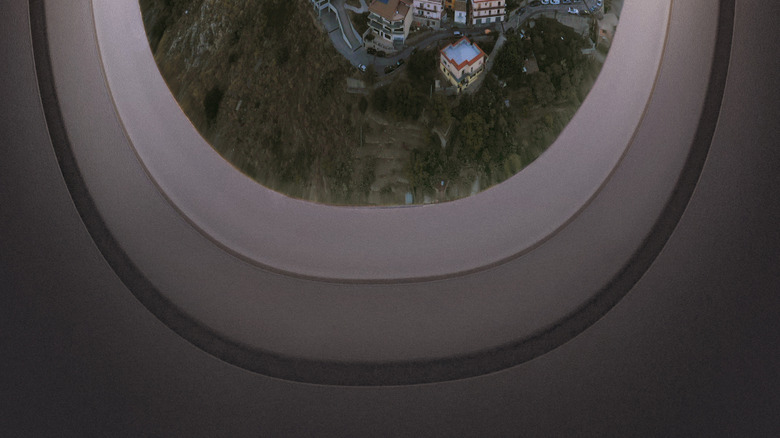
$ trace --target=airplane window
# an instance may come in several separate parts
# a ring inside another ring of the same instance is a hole
[[[233,84],[306,90],[294,96],[307,100],[311,93],[342,103],[355,98],[350,117],[334,119],[338,123],[354,123],[365,114],[402,126],[424,123],[433,112],[424,105],[417,120],[396,119],[373,108],[372,96],[322,87],[327,71],[308,83],[292,81],[306,67],[291,61],[301,46],[313,57],[311,40],[285,55],[262,41],[251,53],[251,75],[230,75],[231,52],[221,64],[201,58],[176,57],[171,50],[186,42],[197,52],[213,44],[236,48],[233,65],[245,63],[237,48],[252,48],[245,35],[228,32],[215,40],[211,25],[175,39],[177,22],[186,21],[221,2],[191,2],[163,21],[151,20],[148,11],[161,6],[143,2],[117,4],[91,3],[84,15],[95,21],[83,31],[94,31],[99,57],[89,71],[94,91],[101,106],[71,104],[86,94],[78,82],[59,81],[57,90],[63,94],[63,117],[100,217],[125,253],[116,264],[130,260],[139,272],[128,283],[143,285],[132,292],[169,326],[202,328],[201,332],[180,331],[183,336],[225,360],[259,372],[307,381],[379,382],[370,377],[377,362],[396,361],[416,370],[406,381],[389,375],[383,382],[426,381],[418,366],[447,357],[476,357],[494,371],[545,352],[525,342],[555,326],[555,340],[544,345],[558,345],[602,315],[636,277],[614,281],[632,261],[662,211],[688,154],[687,124],[669,123],[689,118],[695,123],[706,84],[674,90],[681,57],[702,78],[709,69],[706,45],[712,35],[701,33],[696,51],[666,50],[672,2],[628,2],[620,24],[631,31],[615,38],[591,92],[551,146],[510,179],[455,202],[408,208],[369,208],[353,206],[357,198],[317,199],[294,193],[280,194],[284,187],[246,177],[220,155],[219,140],[230,133],[219,126],[241,126],[241,112],[257,104],[232,90]],[[475,109],[461,114],[471,132],[487,131],[480,139],[491,157],[492,125],[480,130],[479,120],[492,122],[483,110],[517,111],[519,105],[511,96],[522,91],[528,74],[521,69],[502,79],[485,72],[453,97],[429,87],[428,98],[457,104],[471,99]],[[494,38],[507,50],[513,37],[523,44],[534,29],[497,30],[470,36],[469,25],[441,30],[419,28],[420,38],[448,31],[449,58],[431,58],[440,86],[447,84],[448,61],[468,53],[496,51],[479,45]],[[267,4],[273,14],[298,13],[317,31],[327,13],[304,1],[300,10],[271,1]],[[201,70],[177,88],[163,79],[184,74],[159,62],[161,55]],[[560,11],[555,22],[534,16],[534,27],[556,48],[569,37],[551,31],[562,18]],[[413,47],[400,66],[379,77],[398,78],[414,98],[409,76],[415,65]],[[54,56],[55,71],[87,72],[81,57]],[[263,150],[268,161],[276,154],[292,165],[309,159],[294,149]],[[314,131],[281,131],[263,137],[302,142]],[[480,97],[484,90],[510,94],[509,104],[494,105]],[[658,89],[675,96],[674,114],[657,105]],[[508,6],[505,25],[537,11],[529,4],[523,13]],[[80,53],[82,46],[52,37],[52,46]],[[347,77],[361,82],[370,68],[346,67]],[[458,127],[453,127],[443,151],[458,151]],[[345,364],[342,379],[319,365],[323,362]],[[267,74],[266,62],[290,71],[286,78]],[[460,361],[453,361],[447,379],[467,374]],[[501,347],[503,360],[473,354]],[[111,128],[111,137],[90,135],[95,125]],[[336,51],[330,33],[319,47],[324,51]],[[499,54],[486,58],[493,70],[501,66]],[[313,122],[313,115],[301,110],[300,126]],[[398,200],[378,201],[405,205],[408,192],[400,191]],[[202,126],[187,110],[187,102],[200,112]],[[451,199],[429,190],[430,203]],[[410,203],[425,203],[425,192],[415,192]],[[274,365],[279,358],[290,358],[292,369]],[[376,59],[391,63],[393,55],[376,52]],[[259,134],[267,126],[253,126],[252,118],[242,120]],[[325,173],[324,157],[310,168]],[[187,94],[186,84],[200,86],[199,94]],[[507,170],[494,162],[491,178]],[[65,7],[54,3],[51,14],[62,13]],[[272,127],[274,112],[266,111],[267,123]],[[360,109],[360,97],[366,97],[366,112]],[[233,26],[220,20],[213,29]],[[97,163],[115,170],[103,173]],[[604,296],[605,284],[615,290]],[[345,132],[331,130],[333,139]],[[444,196],[455,186],[445,184]]]
[[[600,4],[541,4],[500,1],[467,17],[449,9],[422,10],[407,1],[374,2],[314,0],[285,0],[214,2],[197,0],[139,1],[149,44],[163,78],[190,121],[219,154],[247,176],[287,196],[328,204],[369,205],[427,204],[463,198],[508,179],[535,160],[550,146],[574,115],[596,80],[611,44],[623,2],[616,0]]]

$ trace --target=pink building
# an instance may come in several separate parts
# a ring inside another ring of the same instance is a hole
[[[443,0],[414,0],[414,10],[413,17],[415,23],[421,26],[426,26],[436,29],[440,28],[442,15],[444,7]]]

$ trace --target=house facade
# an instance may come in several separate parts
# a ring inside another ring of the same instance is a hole
[[[502,22],[505,20],[506,12],[506,0],[471,0],[472,5],[471,18],[471,24],[476,25],[489,25],[493,23]]]
[[[463,25],[467,24],[468,18],[468,0],[455,0],[454,5],[454,22],[458,24],[463,24]]]
[[[480,75],[484,72],[487,56],[478,45],[474,44],[465,37],[456,42],[441,49],[440,54],[440,69],[451,85],[456,86],[459,92],[468,87]]]
[[[422,26],[426,26],[435,29],[439,29],[441,26],[441,21],[444,8],[444,0],[414,0],[413,7],[414,5],[413,20],[415,24]]]
[[[373,41],[363,38],[376,48],[380,50],[391,51],[396,51],[402,48],[409,33],[413,18],[413,0],[373,0],[369,7],[368,23],[369,29],[367,33],[370,32],[374,35]]]

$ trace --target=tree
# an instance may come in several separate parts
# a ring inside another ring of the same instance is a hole
[[[493,72],[501,78],[507,78],[516,77],[521,74],[525,59],[525,51],[521,37],[517,33],[507,36],[507,40],[496,55]]]
[[[443,126],[448,124],[451,118],[450,107],[445,97],[436,93],[430,101],[428,106],[431,122],[435,125]]]
[[[534,95],[538,103],[545,105],[550,104],[555,100],[556,92],[555,88],[552,83],[549,76],[543,72],[538,72],[530,76],[531,85]]]
[[[409,59],[407,70],[409,78],[414,82],[426,86],[432,81],[437,67],[437,57],[435,51],[431,50],[421,50],[412,54]]]
[[[366,81],[369,85],[373,85],[376,81],[377,75],[375,68],[373,64],[369,64],[366,68],[365,75]]]
[[[470,159],[477,162],[481,157],[485,143],[485,138],[488,133],[488,126],[484,119],[477,113],[469,113],[461,122],[459,128],[459,136],[465,152]]]
[[[386,86],[382,86],[374,90],[371,96],[371,103],[373,108],[378,111],[382,113],[386,112],[388,103],[388,91]]]
[[[413,88],[409,81],[404,80],[391,84],[387,90],[387,97],[386,110],[395,117],[399,119],[405,119],[416,120],[421,116],[422,109],[425,104],[426,96],[419,91]]]
[[[574,104],[579,104],[579,100],[577,99],[577,95],[576,90],[573,86],[568,74],[561,77],[559,92],[561,99],[569,101]]]
[[[213,122],[216,118],[224,93],[218,86],[214,86],[206,95],[203,102],[205,114],[207,119],[209,123]]]
[[[349,13],[350,16],[355,29],[361,35],[365,33],[368,28],[368,12],[357,14]]]

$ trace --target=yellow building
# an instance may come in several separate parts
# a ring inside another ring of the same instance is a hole
[[[440,54],[440,69],[445,76],[452,85],[457,87],[459,92],[467,87],[483,72],[487,56],[478,45],[470,42],[465,36],[456,42],[441,49]]]

